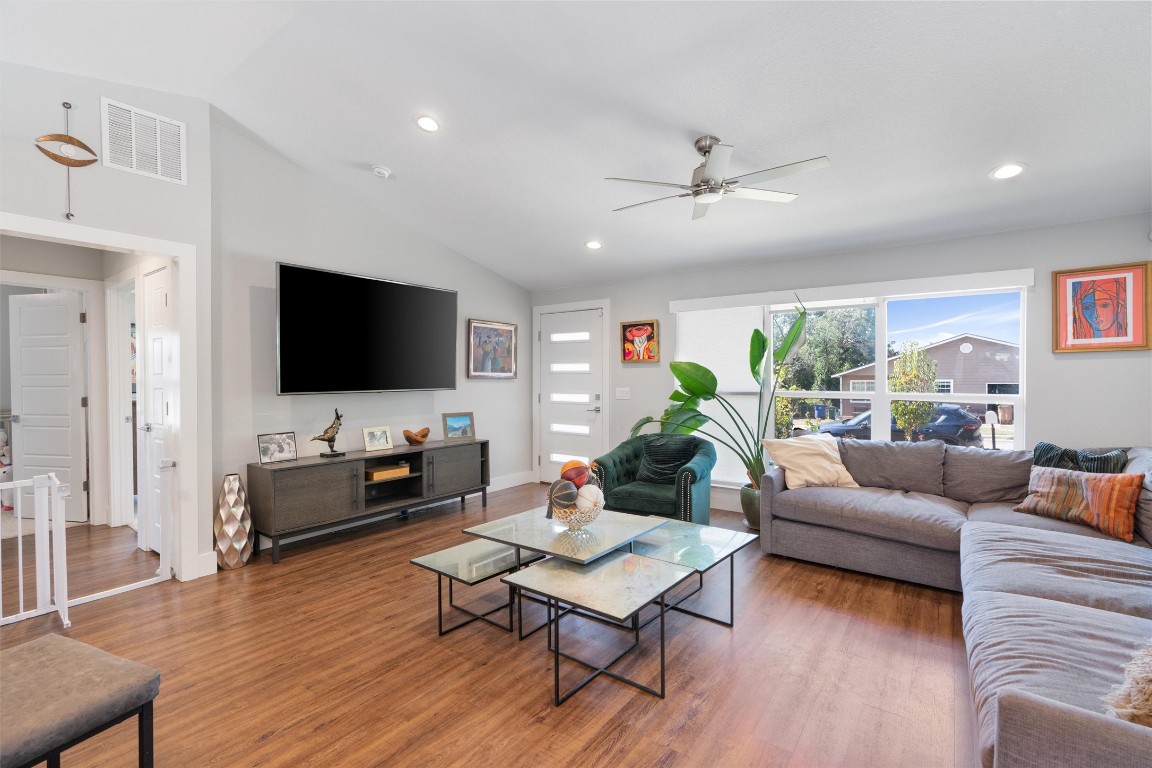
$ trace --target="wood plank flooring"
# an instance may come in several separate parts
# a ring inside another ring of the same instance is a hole
[[[957,594],[761,554],[755,543],[736,556],[736,625],[731,629],[675,613],[667,621],[667,697],[664,701],[607,678],[598,679],[559,708],[553,708],[551,659],[541,632],[523,641],[479,621],[440,639],[436,634],[436,577],[408,563],[410,558],[467,540],[461,528],[540,506],[547,487],[533,484],[490,494],[486,511],[474,498],[375,526],[286,547],[278,566],[265,553],[242,569],[184,584],[174,581],[72,608],[73,627],[65,632],[51,615],[0,629],[0,645],[8,647],[54,631],[159,668],[163,678],[155,709],[156,766],[714,766],[886,766],[971,768],[975,763],[973,724]],[[68,767],[134,765],[135,724],[125,722],[64,754]],[[571,636],[579,653],[606,655],[627,639],[585,620],[565,621],[565,644]],[[621,663],[621,672],[655,683],[658,670],[656,623],[644,630],[642,653]],[[726,568],[707,574],[703,607],[721,613],[727,610]],[[468,605],[504,596],[499,584],[456,593]],[[713,510],[713,525],[742,528],[738,515]],[[563,683],[575,683],[584,672],[566,666]],[[541,619],[543,610],[530,607],[527,622]]]

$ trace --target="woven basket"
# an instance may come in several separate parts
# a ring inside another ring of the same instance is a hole
[[[554,507],[553,512],[554,518],[564,524],[571,530],[578,530],[596,520],[603,507],[599,505],[582,510],[573,505],[568,507]]]

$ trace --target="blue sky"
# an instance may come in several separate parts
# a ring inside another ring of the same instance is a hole
[[[969,295],[890,301],[888,307],[889,341],[897,346],[906,341],[915,341],[923,345],[934,343],[964,333],[969,333],[1016,344],[1020,344],[1020,295],[1014,293]]]

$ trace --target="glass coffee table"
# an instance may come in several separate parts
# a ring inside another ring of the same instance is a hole
[[[596,520],[578,531],[570,531],[560,520],[546,518],[546,506],[464,529],[463,533],[585,565],[616,550],[629,545],[638,538],[670,522],[665,518],[636,515],[605,510],[601,511]]]
[[[554,705],[558,706],[599,676],[605,675],[661,698],[665,696],[665,634],[666,594],[696,572],[693,568],[622,551],[608,552],[587,565],[555,557],[503,577],[501,581],[518,590],[530,592],[543,597],[547,603],[548,650],[553,654]],[[619,628],[630,629],[633,635],[631,644],[604,664],[596,664],[561,650],[561,620],[573,608],[603,617]],[[655,688],[612,671],[611,667],[639,646],[641,625],[639,615],[642,608],[659,601],[660,645],[659,687]],[[560,670],[562,657],[593,671],[562,695],[560,688]]]

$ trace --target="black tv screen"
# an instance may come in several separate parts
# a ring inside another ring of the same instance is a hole
[[[457,330],[457,292],[294,265],[277,263],[277,390],[280,395],[326,393],[452,389],[456,386]]]

